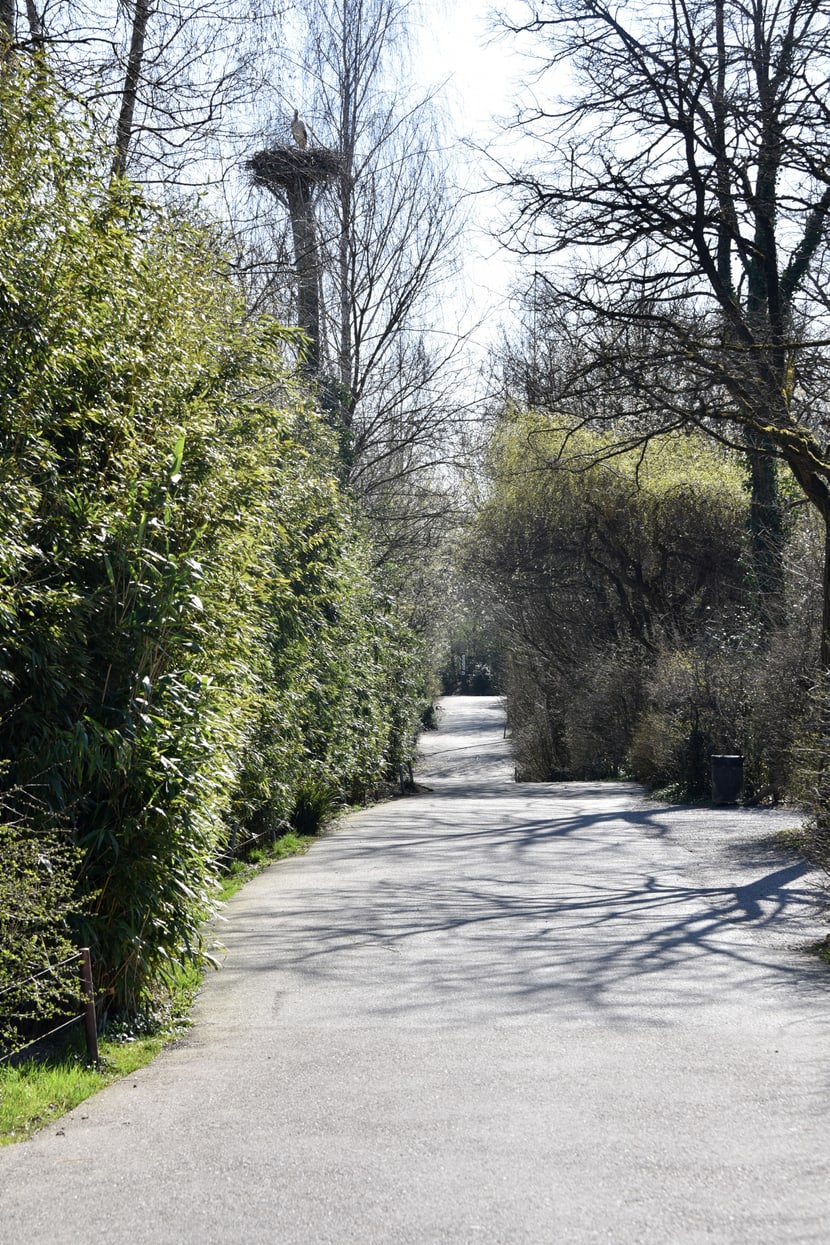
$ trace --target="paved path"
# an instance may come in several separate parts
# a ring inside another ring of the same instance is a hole
[[[444,728],[425,739],[421,780],[433,790],[346,818],[306,856],[274,867],[239,894],[227,909],[225,968],[207,981],[191,1035],[138,1074],[106,1091],[27,1143],[0,1151],[0,1240],[5,1243],[275,1242],[279,1245],[658,1243],[664,1245],[830,1241],[830,1171],[828,1167],[828,975],[798,948],[821,931],[813,880],[797,859],[773,851],[769,836],[793,820],[784,813],[668,809],[648,803],[628,784],[514,785],[496,701],[458,697],[444,702]]]

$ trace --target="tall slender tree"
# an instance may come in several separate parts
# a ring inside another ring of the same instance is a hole
[[[337,152],[341,171],[316,201],[316,214],[321,262],[321,371],[329,378],[328,399],[341,430],[347,474],[369,510],[382,515],[391,535],[393,512],[401,520],[396,539],[416,528],[412,488],[426,489],[433,506],[437,496],[427,483],[430,472],[453,455],[455,442],[453,425],[460,417],[455,370],[459,352],[459,337],[433,330],[441,325],[440,292],[454,267],[460,220],[442,157],[433,96],[407,89],[406,53],[410,37],[409,6],[402,0],[303,0],[305,36],[301,70],[290,83],[301,99],[284,99],[286,119],[300,103],[310,129],[310,146]]]
[[[530,37],[545,59],[539,99],[551,82],[550,102],[526,110],[517,127],[536,141],[533,165],[508,170],[506,182],[515,195],[514,239],[520,248],[538,254],[537,293],[562,346],[570,340],[569,367],[553,366],[543,401],[567,414],[613,423],[628,442],[671,426],[694,424],[746,450],[751,466],[756,569],[768,624],[780,621],[780,512],[775,484],[776,464],[784,461],[807,497],[830,526],[830,430],[826,400],[830,306],[826,294],[830,200],[830,7],[825,0],[792,0],[772,6],[761,0],[680,0],[620,6],[589,0],[561,0],[525,6],[527,18],[507,24],[514,36]],[[824,666],[830,665],[830,555],[825,578]],[[553,82],[572,85],[567,96]]]
[[[122,176],[126,173],[131,142],[134,135],[136,116],[136,106],[144,65],[145,47],[151,10],[151,0],[135,0],[129,46],[120,106],[116,128],[112,169],[113,176]]]

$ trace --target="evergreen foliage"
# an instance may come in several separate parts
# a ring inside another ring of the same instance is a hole
[[[89,136],[58,118],[41,75],[34,83],[21,72],[0,79],[0,191],[5,207],[0,229],[0,756],[12,842],[24,843],[48,832],[77,852],[59,865],[74,887],[56,906],[91,950],[107,1005],[133,1013],[181,958],[201,955],[200,929],[214,902],[217,859],[235,819],[250,828],[284,825],[314,790],[324,787],[330,800],[366,793],[411,747],[421,707],[422,677],[413,639],[370,573],[367,537],[337,482],[325,433],[292,384],[285,361],[286,330],[266,318],[250,319],[209,223],[155,208],[125,183],[113,183]]]
[[[0,856],[3,866],[0,876],[0,1057],[61,1021],[67,1012],[78,1014],[81,990],[76,945],[72,942],[69,919],[78,906],[73,897],[73,850],[57,836],[43,832],[39,834],[21,833],[20,827],[0,824]],[[54,965],[61,965],[57,972],[52,971]]]

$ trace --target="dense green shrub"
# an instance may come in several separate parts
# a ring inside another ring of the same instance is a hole
[[[245,321],[242,302],[222,270],[212,235],[197,225],[158,213],[122,186],[110,193],[69,132],[52,122],[48,150],[32,136],[51,121],[43,97],[24,88],[4,101],[5,157],[0,168],[0,193],[10,209],[0,224],[0,330],[5,344],[0,432],[7,514],[4,558],[0,747],[13,788],[26,795],[19,812],[37,825],[38,809],[68,832],[82,852],[79,891],[93,898],[79,921],[79,935],[93,947],[102,987],[121,1005],[133,1006],[144,985],[183,944],[198,945],[198,922],[210,905],[213,855],[223,832],[222,816],[235,753],[241,745],[260,628],[259,592],[276,460],[289,420],[262,397],[281,375],[275,327]]]
[[[21,832],[21,827],[0,823],[0,977],[0,1057],[79,1010],[81,993],[76,948],[71,936],[70,920],[79,907],[73,893],[75,855],[71,846],[57,835],[44,832],[37,836]]]
[[[6,793],[21,839],[56,829],[80,850],[72,880],[83,907],[74,917],[75,935],[92,946],[99,984],[113,1006],[132,1011],[181,955],[199,955],[201,925],[213,902],[217,857],[235,820],[252,829],[284,823],[322,787],[338,798],[364,792],[409,749],[422,705],[412,639],[370,574],[366,539],[336,481],[325,434],[294,390],[286,370],[283,329],[265,319],[250,319],[209,226],[150,206],[126,185],[109,186],[92,144],[56,118],[43,86],[8,76],[0,84],[0,191],[6,208],[0,226],[0,743]]]
[[[490,584],[498,605],[509,717],[519,771],[524,778],[541,780],[563,775],[592,778],[630,773],[632,739],[636,740],[635,764],[646,761],[655,775],[677,760],[664,757],[667,708],[658,724],[658,706],[666,697],[649,688],[650,675],[675,652],[692,648],[716,624],[740,630],[744,616],[744,571],[746,498],[740,472],[726,454],[718,454],[694,438],[666,439],[642,452],[616,453],[597,436],[575,430],[568,438],[549,432],[540,416],[516,413],[505,416],[491,448],[489,496],[477,516],[468,555],[472,570]]]
[[[370,546],[352,504],[338,492],[334,479],[320,472],[319,459],[295,458],[281,473],[279,520],[272,554],[276,571],[268,616],[269,644],[257,727],[249,741],[235,798],[235,816],[260,832],[275,832],[290,820],[307,827],[316,814],[341,801],[361,799],[400,764],[411,759],[425,696],[425,665],[415,636],[399,617],[393,601],[378,587],[370,556]]]

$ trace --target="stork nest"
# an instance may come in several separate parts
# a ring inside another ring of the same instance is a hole
[[[280,146],[258,152],[246,162],[246,167],[252,177],[253,184],[263,186],[270,189],[276,186],[288,187],[299,180],[322,183],[342,175],[344,171],[343,157],[340,153],[324,147],[311,147],[304,150],[294,146]]]

